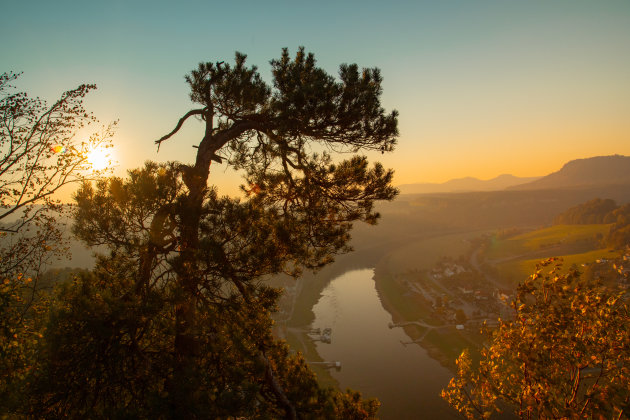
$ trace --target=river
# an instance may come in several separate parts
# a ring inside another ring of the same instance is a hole
[[[459,418],[438,395],[447,384],[453,374],[429,356],[425,350],[418,345],[404,345],[400,342],[410,341],[401,328],[390,329],[388,325],[392,320],[390,315],[382,306],[376,290],[371,268],[349,271],[333,279],[323,291],[321,297],[313,309],[315,316],[312,328],[332,328],[332,342],[328,344],[316,341],[317,351],[325,361],[341,361],[342,370],[331,369],[331,374],[339,383],[342,390],[349,388],[360,391],[366,397],[377,397],[382,403],[379,413],[380,419],[417,419],[421,418],[444,419]]]

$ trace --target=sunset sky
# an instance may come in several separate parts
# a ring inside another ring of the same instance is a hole
[[[257,65],[265,79],[271,83],[269,60],[279,57],[282,47],[288,47],[293,54],[300,45],[315,54],[319,65],[334,75],[342,62],[380,68],[384,79],[383,106],[400,111],[398,149],[390,155],[373,155],[396,171],[395,184],[444,181],[466,175],[486,179],[505,173],[521,176],[546,175],[572,159],[611,154],[630,155],[630,1],[347,1],[101,1],[57,1],[3,2],[0,11],[2,71],[24,71],[17,87],[53,102],[62,92],[83,83],[96,83],[99,90],[89,95],[86,105],[102,122],[121,120],[114,144],[119,175],[149,159],[191,161],[202,130],[201,124],[190,119],[184,130],[157,150],[153,142],[174,127],[178,119],[191,108],[183,77],[201,61],[232,61],[236,50],[248,55],[248,63]],[[213,168],[214,181],[229,194],[240,181],[219,165]]]

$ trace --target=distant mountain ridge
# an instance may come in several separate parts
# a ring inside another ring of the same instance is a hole
[[[507,190],[539,190],[569,188],[578,188],[617,185],[630,185],[630,157],[621,155],[611,155],[572,160],[567,163],[559,170],[548,175],[540,177],[521,177],[505,174],[489,180],[482,180],[472,177],[468,177],[450,180],[443,183],[424,183],[404,184],[398,186],[402,194],[424,194],[474,192],[485,192]]]
[[[574,160],[567,163],[558,171],[531,182],[509,187],[512,190],[536,190],[566,188],[589,187],[604,185],[630,185],[630,157],[619,155],[613,155],[611,156],[601,156]]]
[[[416,194],[439,193],[470,192],[478,192],[503,190],[509,187],[527,183],[534,181],[541,177],[517,177],[510,174],[504,174],[488,180],[482,180],[472,177],[468,177],[450,180],[443,183],[423,183],[405,184],[398,186],[402,194]]]

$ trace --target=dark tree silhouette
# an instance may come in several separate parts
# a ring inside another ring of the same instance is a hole
[[[397,112],[385,113],[380,104],[381,78],[378,69],[359,70],[356,65],[341,65],[338,80],[316,66],[314,56],[300,49],[293,60],[285,48],[280,59],[272,61],[273,87],[266,85],[255,68],[245,66],[245,55],[236,53],[235,64],[202,63],[186,77],[193,102],[200,105],[180,118],[173,131],[156,141],[158,145],[172,138],[191,116],[199,117],[205,126],[194,164],[148,164],[142,169],[130,172],[128,180],[113,178],[94,187],[86,184],[77,194],[76,234],[89,244],[110,246],[111,256],[102,257],[93,275],[67,290],[62,300],[75,303],[60,309],[58,323],[49,329],[56,346],[50,346],[46,379],[65,370],[84,372],[64,383],[64,396],[42,385],[47,402],[39,408],[55,412],[87,410],[83,397],[88,398],[90,409],[137,411],[139,416],[155,415],[183,418],[242,416],[286,417],[343,415],[347,418],[367,418],[374,414],[377,403],[362,400],[355,394],[336,394],[320,389],[301,356],[289,355],[286,345],[272,338],[270,317],[280,291],[265,286],[265,277],[283,272],[297,277],[303,269],[316,269],[331,262],[335,254],[347,251],[353,221],[377,222],[374,200],[392,200],[397,192],[391,185],[392,172],[377,164],[371,167],[363,156],[335,162],[330,152],[393,151],[397,134]],[[212,161],[227,163],[244,174],[244,200],[220,196],[208,184]],[[93,349],[85,349],[76,341],[98,327],[86,328],[78,314],[99,313],[95,321],[108,331]],[[96,360],[86,354],[105,352],[114,348],[114,357]],[[88,295],[104,302],[94,312]],[[115,300],[102,297],[115,283]],[[106,381],[97,372],[119,372]],[[124,302],[124,313],[115,310],[114,302]],[[79,370],[71,364],[78,358],[86,365]],[[143,368],[140,372],[129,367],[135,359]],[[85,371],[101,379],[88,382]],[[74,314],[68,307],[83,308]],[[120,341],[135,343],[125,348]],[[153,395],[161,404],[149,402]],[[92,389],[99,382],[99,393]]]

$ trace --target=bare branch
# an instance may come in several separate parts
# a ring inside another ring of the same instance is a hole
[[[168,139],[178,132],[183,125],[186,120],[191,116],[196,115],[203,115],[206,110],[200,109],[196,109],[190,111],[183,116],[178,122],[176,126],[173,131],[159,139],[154,142],[158,145],[158,152],[160,146],[162,142]]]

